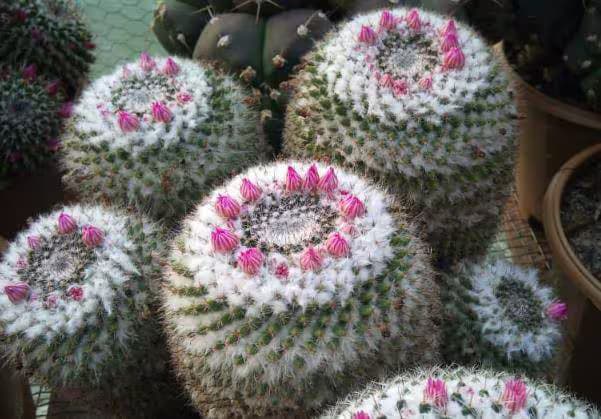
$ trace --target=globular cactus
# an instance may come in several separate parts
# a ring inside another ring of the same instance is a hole
[[[444,331],[445,337],[443,353],[446,361],[467,364],[482,364],[498,369],[512,369],[535,375],[549,371],[561,342],[562,335],[560,321],[567,316],[567,306],[554,298],[552,289],[541,285],[536,270],[526,270],[499,260],[478,265],[461,265],[452,272],[443,274],[442,296],[444,308]]]
[[[434,11],[441,14],[452,16],[456,18],[462,19],[466,17],[463,7],[465,3],[470,3],[470,0],[379,0],[330,0],[331,3],[344,11],[346,15],[351,16],[358,13],[364,13],[385,8],[392,8],[400,6],[407,7],[419,7],[428,10]]]
[[[62,124],[60,115],[67,116],[63,113],[70,105],[62,105],[52,83],[48,84],[36,76],[36,67],[32,64],[21,70],[11,69],[4,72],[0,71],[0,177],[24,171],[32,171],[47,162],[60,146],[58,139]]]
[[[41,73],[46,74],[49,79],[61,80],[70,95],[74,95],[86,80],[90,65],[94,61],[92,36],[73,0],[12,0],[0,3],[0,62],[18,67],[25,63],[36,64]]]
[[[483,369],[452,368],[444,369],[436,368],[403,373],[381,384],[374,384],[341,402],[320,418],[325,419],[387,419],[412,417],[429,418],[531,418],[535,417],[556,419],[565,418],[598,418],[600,413],[595,407],[564,392],[552,385],[499,372]]]
[[[376,378],[388,368],[420,362],[436,362],[438,357],[440,298],[427,255],[413,225],[392,199],[377,187],[348,172],[318,164],[284,162],[252,168],[211,193],[183,223],[181,234],[174,240],[163,298],[166,327],[177,373],[181,376],[195,406],[207,417],[289,417],[311,412],[369,378]]]
[[[108,400],[118,400],[119,407],[127,398],[138,411],[155,402],[149,395],[162,383],[156,377],[166,368],[165,350],[161,359],[159,326],[156,320],[157,293],[162,277],[162,261],[165,255],[165,239],[157,227],[138,215],[131,216],[121,211],[97,206],[76,205],[39,217],[11,243],[0,266],[0,327],[3,333],[2,351],[7,360],[21,368],[23,372],[54,388],[64,387],[90,391],[103,391]]]
[[[284,151],[291,156],[330,158],[335,162],[360,169],[386,181],[398,193],[408,198],[411,210],[422,215],[429,240],[440,258],[450,260],[484,252],[496,230],[505,199],[510,193],[513,175],[517,115],[511,87],[501,65],[479,36],[467,27],[429,12],[399,8],[393,12],[385,11],[358,16],[344,25],[316,47],[296,80],[296,92],[288,108],[284,138]]]
[[[140,210],[146,210],[154,217],[174,221],[185,213],[215,182],[263,158],[267,147],[261,136],[257,135],[258,113],[246,104],[246,92],[229,77],[199,66],[190,60],[169,58],[156,61],[144,53],[138,63],[132,63],[94,82],[84,93],[75,108],[71,127],[64,140],[63,163],[67,171],[64,177],[66,185],[88,200],[105,200],[133,206]]]

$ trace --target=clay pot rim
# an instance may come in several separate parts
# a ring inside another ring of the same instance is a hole
[[[554,176],[546,192],[543,203],[543,222],[546,236],[555,261],[566,275],[600,311],[601,309],[601,278],[597,279],[591,273],[582,263],[572,248],[564,232],[560,217],[561,201],[565,188],[571,178],[583,164],[596,155],[601,155],[601,143],[585,149],[568,160]]]

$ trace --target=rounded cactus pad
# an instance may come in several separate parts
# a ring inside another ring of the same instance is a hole
[[[322,416],[322,419],[351,419],[404,418],[411,417],[430,418],[449,417],[516,418],[546,417],[553,418],[565,418],[570,417],[582,419],[600,417],[596,408],[563,392],[555,386],[528,379],[517,377],[504,373],[478,369],[455,368],[443,369],[438,368],[404,373],[381,384],[375,384],[341,402],[334,408]]]
[[[156,324],[149,317],[161,276],[161,266],[163,239],[154,225],[121,212],[100,207],[76,205],[42,216],[33,223],[11,243],[0,266],[0,324],[3,331],[4,349],[8,358],[22,366],[25,371],[54,386],[93,386],[100,385],[119,386],[138,355],[149,347],[151,336],[155,335]],[[141,375],[142,368],[136,368]]]
[[[508,193],[512,178],[516,109],[506,76],[485,42],[467,27],[429,12],[400,8],[357,16],[342,26],[316,48],[298,79],[296,93],[288,112],[285,136],[285,149],[290,155],[327,157],[346,165],[360,168],[387,180],[400,192],[407,195],[428,221],[425,226],[440,254],[458,252],[459,256],[473,253],[469,246],[479,242],[473,233],[488,233],[491,224],[495,227],[504,198]]]
[[[455,269],[453,273],[444,274],[443,300],[445,307],[445,324],[450,327],[444,329],[447,341],[443,348],[448,361],[489,364],[493,367],[520,369],[530,373],[542,372],[549,367],[553,356],[561,343],[561,330],[560,323],[567,315],[567,306],[553,297],[553,291],[548,287],[541,285],[536,270],[528,270],[500,261],[476,265],[463,265]]]
[[[212,184],[260,159],[266,153],[266,144],[257,135],[258,113],[245,104],[245,91],[230,78],[199,66],[190,60],[176,58],[156,59],[143,52],[139,61],[117,69],[114,74],[100,78],[85,91],[79,103],[75,106],[72,126],[64,141],[66,145],[62,161],[67,170],[65,177],[66,184],[86,198],[114,201],[148,211],[155,217],[175,218],[183,214]]]
[[[210,194],[183,223],[182,232],[174,242],[164,294],[164,308],[169,339],[177,371],[182,377],[195,405],[209,417],[284,415],[313,411],[363,380],[373,378],[390,365],[437,361],[438,347],[438,290],[426,255],[412,225],[392,199],[377,187],[354,175],[335,167],[299,162],[284,162],[252,168]]]

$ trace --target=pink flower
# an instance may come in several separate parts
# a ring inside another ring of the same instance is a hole
[[[341,229],[341,231],[348,235],[352,237],[357,237],[359,234],[359,232],[357,228],[352,224],[345,224]]]
[[[131,75],[131,71],[127,65],[124,65],[122,68],[122,78],[129,78]]]
[[[275,273],[276,276],[281,279],[285,279],[288,278],[289,274],[289,270],[288,266],[284,263],[281,263],[276,266]]]
[[[365,206],[360,199],[353,195],[348,195],[343,199],[341,200],[339,205],[341,214],[348,219],[352,219],[363,216],[366,210]]]
[[[331,166],[324,176],[319,180],[318,187],[320,191],[328,193],[333,192],[337,188],[338,184],[338,180],[334,170]]]
[[[170,76],[174,76],[178,74],[180,70],[180,68],[178,64],[170,57],[168,57],[163,67],[162,71],[165,75]]]
[[[377,33],[369,26],[365,26],[364,24],[361,28],[360,33],[358,38],[359,42],[368,44],[370,45],[375,43],[377,38]]]
[[[47,139],[46,145],[47,149],[51,152],[56,152],[60,149],[62,145],[61,142],[58,138],[52,138],[48,140]]]
[[[323,259],[321,255],[318,250],[313,247],[308,247],[302,254],[300,258],[300,265],[303,270],[316,270],[320,268],[323,262]]]
[[[21,301],[30,298],[31,290],[28,284],[23,282],[19,282],[21,283],[12,284],[4,286],[4,291],[7,296],[11,302],[11,303],[15,304]]]
[[[46,90],[49,95],[52,96],[56,95],[60,89],[61,85],[61,84],[60,80],[55,80],[51,82],[46,86]]]
[[[437,408],[441,409],[445,408],[449,400],[445,382],[440,379],[436,379],[428,378],[424,392],[424,399],[434,404]]]
[[[233,198],[227,195],[219,195],[216,200],[215,207],[216,212],[222,217],[228,219],[235,219],[240,213],[241,208],[239,203]]]
[[[364,411],[357,411],[359,412],[355,412],[352,416],[352,419],[371,419],[371,416],[367,413]]]
[[[156,67],[156,63],[152,58],[147,52],[142,52],[140,55],[139,64],[142,70],[146,71],[147,72],[152,70]]]
[[[261,188],[256,185],[246,178],[244,178],[240,188],[240,192],[243,198],[247,201],[251,202],[255,201],[260,198],[262,192]]]
[[[465,57],[460,48],[454,47],[449,50],[444,56],[443,63],[444,67],[448,69],[460,69],[464,67],[465,61]]]
[[[331,255],[338,258],[347,256],[350,252],[350,247],[348,241],[339,233],[335,232],[330,235],[326,242],[326,248]]]
[[[73,217],[63,212],[59,215],[58,222],[58,229],[60,234],[67,234],[72,232],[76,230],[77,225]]]
[[[238,238],[232,233],[228,230],[217,227],[211,234],[211,242],[213,249],[217,252],[222,253],[226,253],[231,251],[236,248],[239,242]]]
[[[152,102],[152,115],[154,120],[158,122],[162,122],[167,123],[171,121],[173,117],[172,113],[169,109],[163,102],[159,101]]]
[[[424,90],[430,90],[433,84],[433,80],[431,75],[426,75],[420,79],[418,83],[421,89],[422,88]]]
[[[393,29],[396,25],[396,20],[393,14],[388,10],[384,10],[386,11],[383,11],[380,17],[379,23],[379,27],[383,29],[388,29],[386,30]]]
[[[22,76],[26,81],[31,82],[35,81],[37,77],[37,67],[35,64],[31,64],[27,66],[22,70]]]
[[[302,187],[303,181],[298,173],[293,167],[289,166],[287,170],[287,174],[286,178],[285,189],[288,192],[293,192],[298,191]]]
[[[104,239],[104,235],[103,231],[98,228],[91,225],[87,225],[82,227],[82,240],[84,244],[88,247],[95,247],[99,246],[103,243]]]
[[[418,10],[414,8],[407,13],[406,18],[407,26],[412,29],[418,32],[421,28],[421,22]]]
[[[134,114],[121,110],[117,112],[117,121],[120,128],[124,133],[133,132],[138,130],[140,123],[138,117]]]
[[[523,409],[526,405],[527,401],[527,388],[525,383],[521,379],[516,378],[510,380],[505,383],[504,391],[502,395],[501,399],[506,408],[513,414],[518,412]]]
[[[452,19],[447,22],[443,28],[440,33],[442,37],[443,37],[449,34],[457,35],[457,32],[454,20],[453,21]]]
[[[400,96],[404,95],[408,93],[408,86],[406,81],[402,80],[396,80],[393,87],[393,92],[396,96]]]
[[[260,270],[262,266],[263,262],[265,258],[263,254],[259,249],[255,248],[251,248],[241,252],[238,256],[237,261],[242,270],[249,275],[256,275]]]
[[[51,294],[47,296],[46,301],[46,306],[50,308],[52,308],[56,307],[58,303],[59,297],[57,294]]]
[[[26,258],[22,257],[20,257],[16,263],[16,266],[17,270],[22,270],[27,268],[28,266],[28,262]]]
[[[86,41],[84,44],[84,48],[90,50],[94,50],[96,48],[96,44],[90,41]]]
[[[30,249],[34,250],[40,247],[41,244],[41,240],[39,236],[32,235],[27,237],[27,242]]]
[[[69,297],[76,301],[81,301],[83,298],[83,293],[84,295],[83,289],[82,287],[75,285],[72,286],[68,288],[67,294]]]
[[[379,82],[380,86],[384,87],[385,88],[392,88],[394,85],[395,81],[393,77],[390,74],[386,73],[380,78]]]
[[[458,43],[457,35],[453,33],[445,34],[441,42],[441,49],[443,52],[447,52],[452,48],[458,48],[459,46],[459,41]]]
[[[59,109],[58,114],[60,118],[66,119],[71,117],[73,112],[73,102],[69,101],[64,103],[63,103]]]
[[[320,178],[318,172],[317,166],[313,163],[310,168],[307,171],[305,175],[303,186],[306,190],[314,190],[317,186],[319,182]]]
[[[193,97],[192,96],[190,93],[183,91],[176,93],[176,99],[178,103],[182,105],[187,103],[191,101]]]
[[[546,312],[547,316],[556,321],[565,320],[568,316],[568,308],[566,304],[559,300],[555,300],[547,307]]]

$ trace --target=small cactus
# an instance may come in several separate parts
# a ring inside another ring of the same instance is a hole
[[[84,93],[75,108],[71,126],[64,139],[65,146],[62,161],[67,170],[64,179],[68,187],[79,192],[81,196],[90,200],[104,200],[133,206],[158,218],[164,217],[172,221],[184,214],[197,199],[214,183],[262,158],[266,152],[266,145],[256,133],[258,122],[258,113],[246,105],[245,91],[229,77],[201,67],[189,60],[173,58],[155,60],[144,52],[138,63],[128,64],[111,75],[98,79]]]
[[[534,417],[549,418],[568,418],[591,419],[599,417],[600,413],[596,408],[563,392],[555,386],[528,379],[513,376],[503,372],[495,372],[484,369],[452,368],[444,369],[436,368],[403,373],[381,384],[373,384],[362,391],[349,397],[320,417],[324,419],[366,419],[418,417],[423,418],[530,418]]]
[[[377,187],[348,172],[318,164],[285,162],[252,168],[211,193],[183,223],[181,234],[174,241],[163,298],[167,332],[177,373],[181,376],[195,406],[207,417],[265,416],[286,417],[312,412],[367,379],[377,377],[391,366],[436,362],[438,358],[439,295],[427,256],[413,226],[393,200]]]

